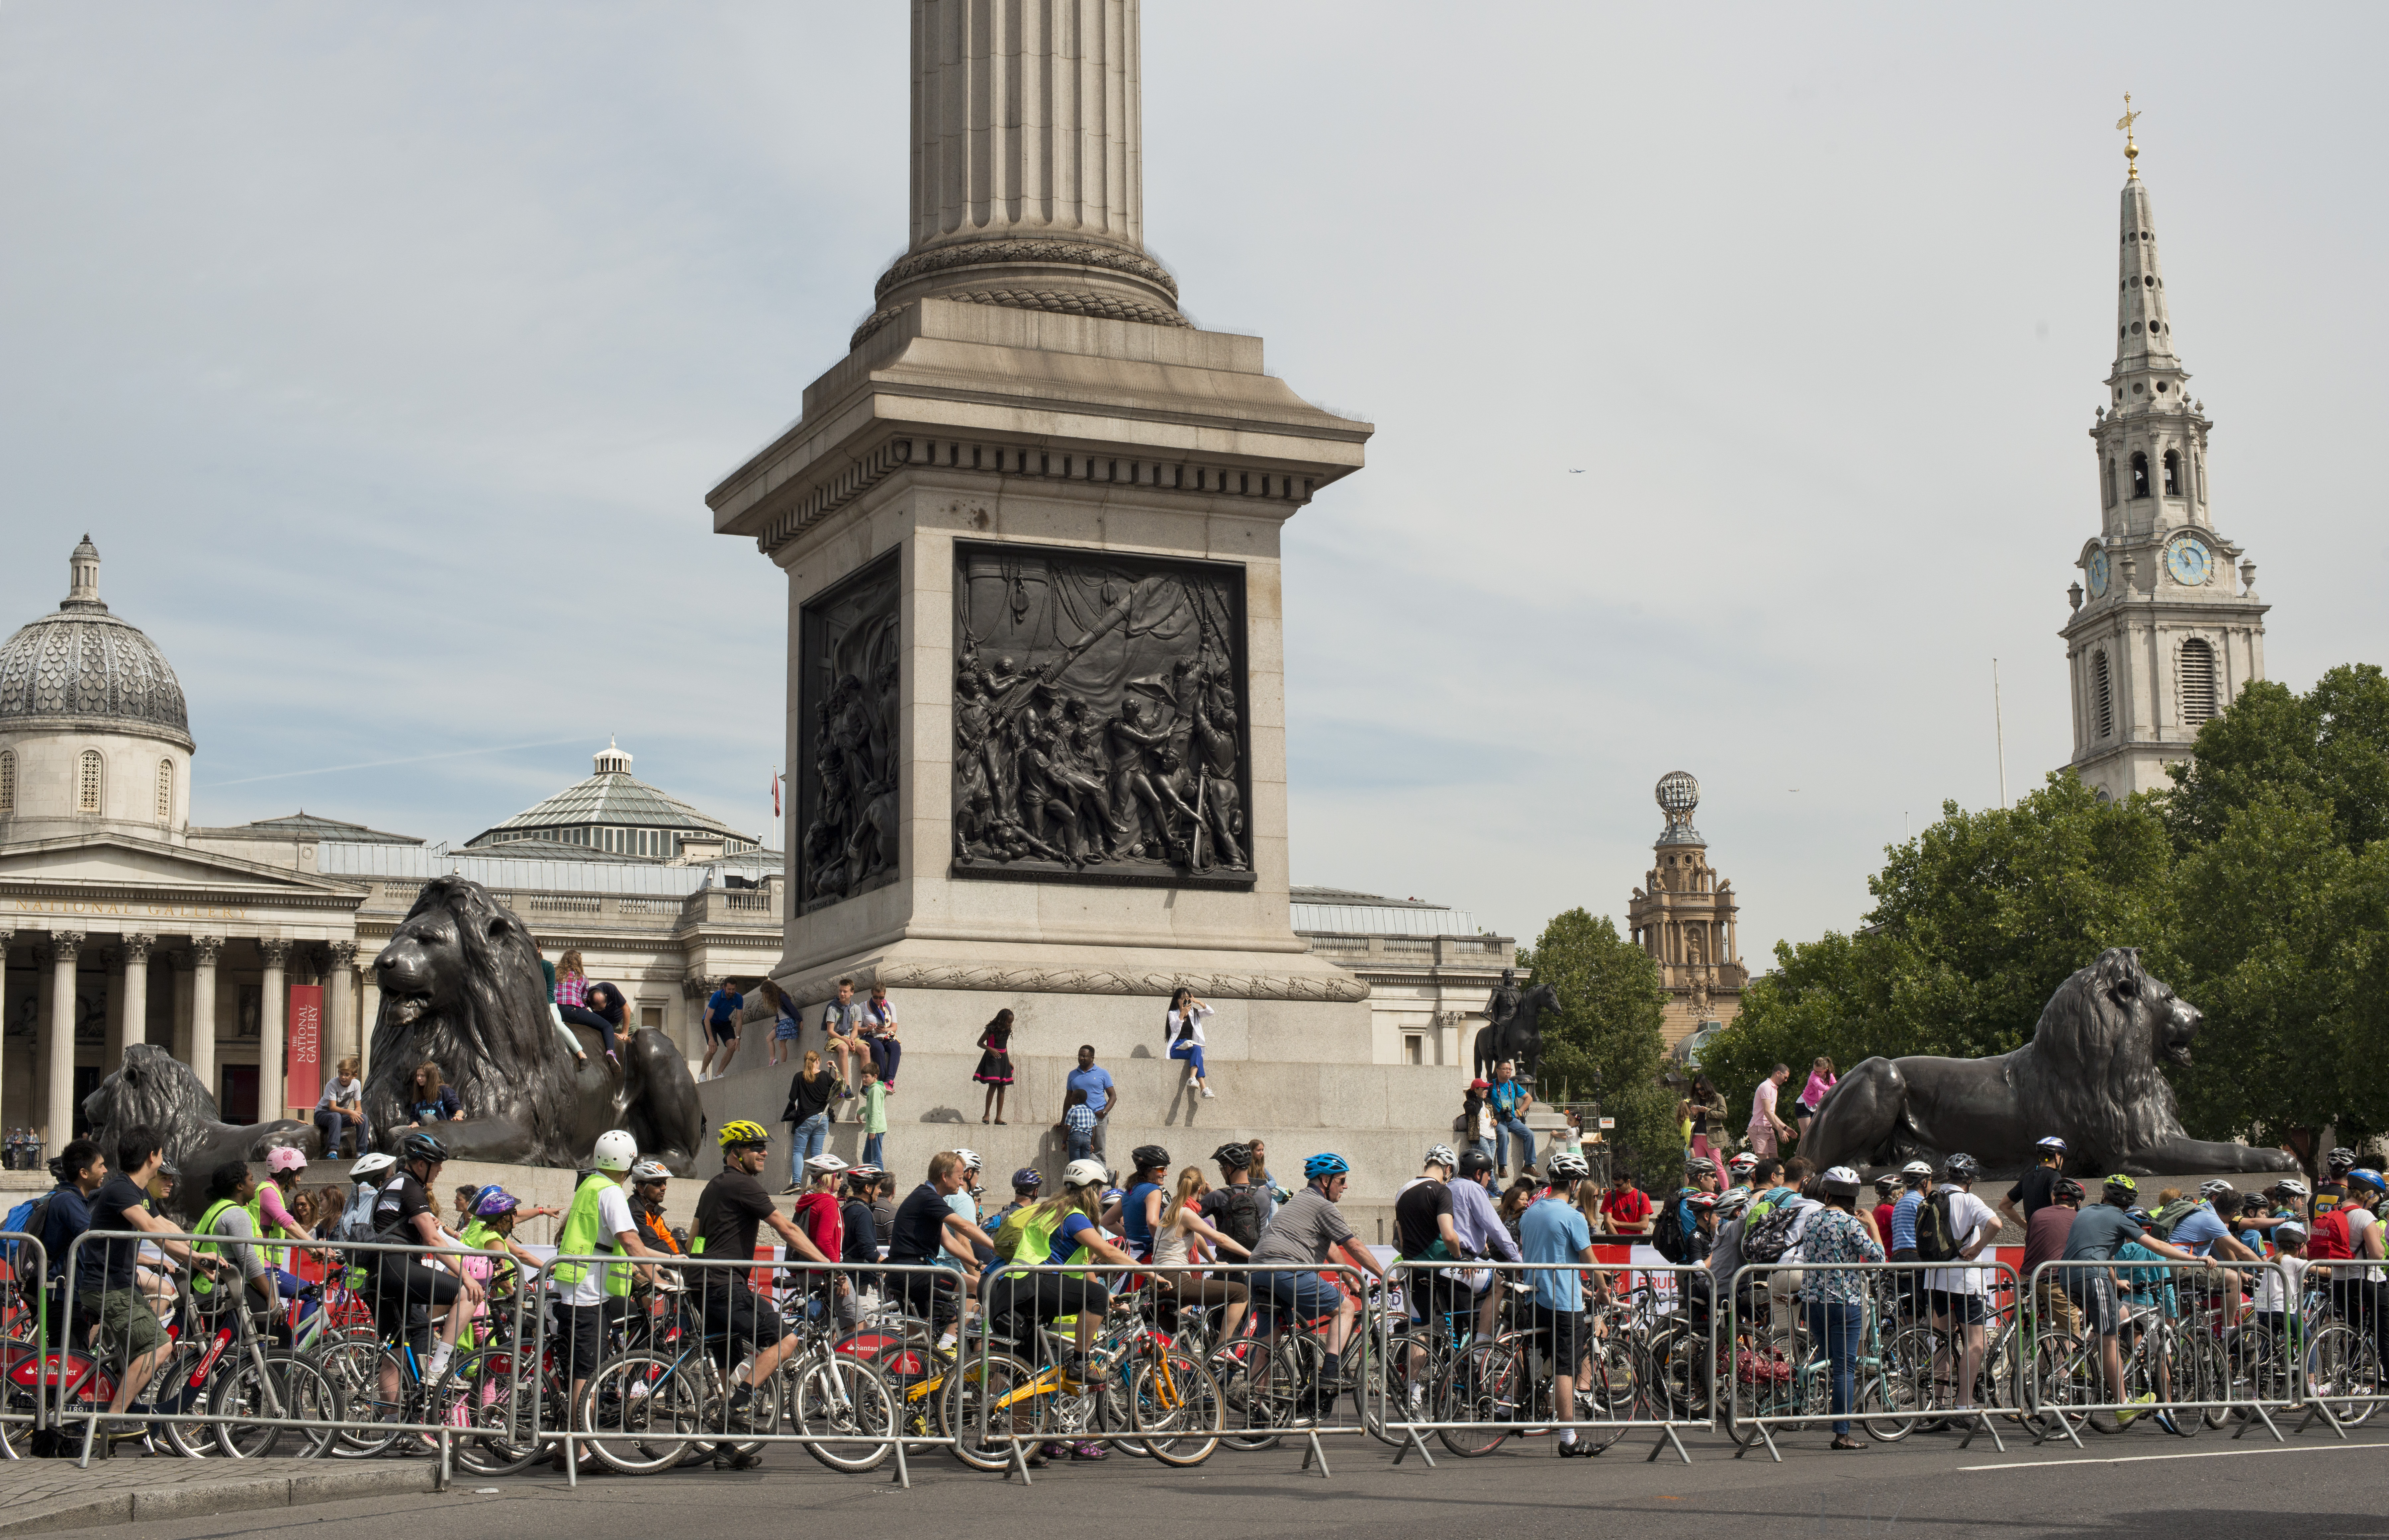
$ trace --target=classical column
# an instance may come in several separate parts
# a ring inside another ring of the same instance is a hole
[[[224,938],[201,935],[193,937],[191,1042],[188,1064],[211,1098],[219,1094],[216,1080],[216,967]]]
[[[356,943],[352,940],[337,940],[328,944],[328,964],[326,976],[326,1017],[323,1061],[325,1080],[328,1081],[340,1057],[360,1052],[356,1043],[355,991],[357,985],[355,967]]]
[[[103,1076],[121,1066],[126,1047],[147,1041],[146,1007],[148,985],[148,958],[156,938],[151,935],[134,933],[122,936],[123,992],[121,1014],[112,1030],[109,1052],[102,1065]]]
[[[373,1040],[378,1021],[379,992],[375,974],[370,966],[360,968],[358,1037],[355,1050],[361,1061],[360,1078],[370,1073]]]
[[[76,997],[75,972],[83,933],[54,930],[50,934],[52,955],[52,999],[47,1048],[48,1064],[45,1136],[45,1152],[56,1152],[72,1137],[74,1043]]]
[[[191,1062],[193,1012],[194,1009],[194,954],[189,948],[180,948],[170,954],[168,965],[172,971],[172,991],[170,1052],[187,1066]]]
[[[1138,0],[913,0],[912,9],[912,240],[910,249],[877,282],[874,314],[855,335],[857,345],[911,302],[942,294],[972,302],[1181,325],[1175,280],[1143,250]]]
[[[12,930],[0,928],[0,1108],[6,1107],[5,1030],[7,1018],[6,976],[9,947],[14,934]]]
[[[271,1121],[285,1116],[287,1067],[284,1055],[285,1020],[287,1002],[285,969],[293,945],[287,939],[266,937],[257,943],[263,965],[259,1068],[258,1116],[261,1121]]]

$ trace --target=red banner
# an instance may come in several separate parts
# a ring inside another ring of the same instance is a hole
[[[302,1118],[308,1116],[321,1091],[324,988],[320,986],[290,986],[286,1044],[287,1080],[283,1105],[299,1108]],[[266,1118],[284,1116],[283,1106],[261,1107],[260,1115]]]

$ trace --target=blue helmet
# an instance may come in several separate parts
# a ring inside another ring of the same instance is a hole
[[[2382,1174],[2368,1168],[2355,1168],[2348,1173],[2348,1180],[2351,1185],[2362,1186],[2378,1192],[2384,1190],[2384,1180]]]
[[[1327,1177],[1348,1174],[1350,1166],[1344,1157],[1332,1152],[1316,1153],[1308,1158],[1304,1165],[1304,1175],[1307,1180],[1317,1180]]]

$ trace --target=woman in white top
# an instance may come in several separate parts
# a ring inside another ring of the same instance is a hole
[[[1248,1258],[1247,1249],[1203,1218],[1199,1205],[1210,1188],[1200,1167],[1191,1165],[1182,1170],[1173,1193],[1163,1203],[1161,1222],[1155,1228],[1152,1261],[1158,1286],[1173,1292],[1182,1311],[1217,1305],[1226,1305],[1218,1342],[1232,1342],[1241,1325],[1249,1299],[1246,1284],[1224,1279],[1202,1279],[1188,1269],[1193,1264],[1216,1259],[1221,1250]]]
[[[1188,1084],[1195,1087],[1206,1099],[1216,1096],[1207,1085],[1204,1054],[1204,1023],[1212,1012],[1212,1008],[1192,996],[1191,989],[1181,986],[1173,994],[1165,1020],[1165,1035],[1169,1057],[1189,1063]]]

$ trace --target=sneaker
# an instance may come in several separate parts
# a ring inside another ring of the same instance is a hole
[[[2134,1398],[2133,1408],[2119,1411],[2114,1415],[2117,1428],[2127,1428],[2143,1413],[2141,1409],[2154,1403],[2156,1398],[2153,1392],[2147,1392]]]
[[[1561,1458],[1583,1457],[1597,1453],[1590,1445],[1579,1440],[1563,1440],[1555,1445],[1555,1454]]]
[[[2176,1420],[2175,1414],[2169,1409],[2156,1411],[2153,1415],[2153,1421],[2164,1432],[2179,1436],[2182,1431]]]
[[[1202,1087],[1200,1090],[1201,1097],[1205,1099],[1216,1099],[1216,1093],[1207,1087]]]
[[[1074,1461],[1100,1461],[1108,1458],[1108,1451],[1099,1444],[1084,1443],[1072,1447],[1069,1457]]]
[[[1049,1442],[1031,1450],[1028,1457],[1032,1463],[1048,1459],[1067,1457],[1071,1452],[1071,1446],[1066,1443]]]
[[[742,1470],[756,1468],[763,1462],[760,1451],[738,1452],[725,1448],[717,1451],[713,1457],[712,1468],[716,1470]]]

